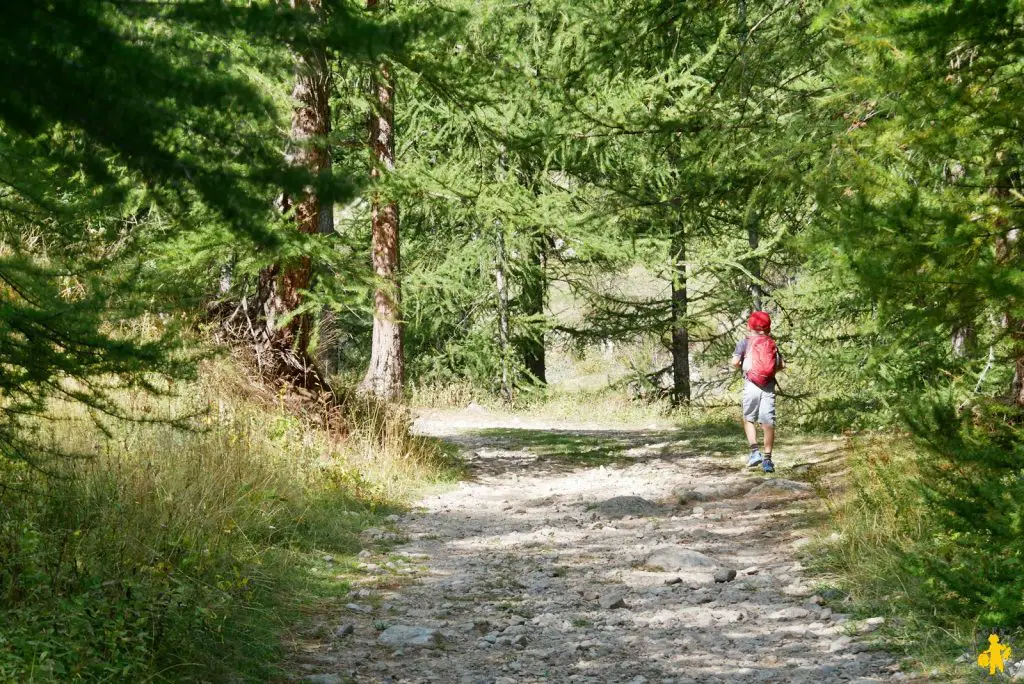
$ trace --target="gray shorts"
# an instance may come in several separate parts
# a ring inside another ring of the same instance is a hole
[[[742,406],[743,418],[748,422],[775,426],[775,392],[762,389],[748,380],[745,380],[742,396]]]

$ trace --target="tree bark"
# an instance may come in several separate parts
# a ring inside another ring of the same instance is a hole
[[[495,278],[498,300],[498,330],[500,361],[500,388],[503,399],[507,402],[511,402],[513,398],[513,392],[511,376],[509,367],[510,345],[509,314],[509,302],[507,278],[507,269],[503,229],[500,223],[496,221],[496,245]]]
[[[686,237],[684,228],[680,225],[672,238],[671,249],[672,253],[671,332],[671,343],[673,380],[672,403],[676,406],[688,403],[691,399],[689,348],[689,339],[687,323],[688,303],[688,288],[686,265]]]
[[[976,345],[977,339],[975,330],[972,324],[968,324],[963,326],[955,327],[951,336],[951,345],[952,353],[955,358],[963,359],[973,355]]]
[[[1008,307],[1003,314],[1004,325],[1008,331],[1012,345],[1011,351],[1014,365],[1014,373],[1011,381],[1009,401],[1015,406],[1024,409],[1024,322],[1016,317],[1012,307],[1017,303],[1011,296],[1006,303]],[[1008,231],[996,239],[996,258],[998,263],[1005,268],[1014,268],[1019,262],[1021,243],[1020,229],[1015,228]]]
[[[540,234],[533,238],[529,255],[528,272],[524,274],[520,299],[522,312],[528,317],[535,320],[543,317],[547,291],[546,256],[546,235]],[[546,384],[546,348],[544,331],[542,327],[539,331],[531,330],[529,334],[520,335],[518,344],[524,367],[531,377],[530,381],[540,385]]]
[[[399,209],[396,202],[384,199],[375,191],[371,204],[371,247],[373,268],[378,281],[374,296],[374,317],[371,358],[361,386],[362,391],[390,401],[400,399],[404,380],[404,360],[401,313],[399,222]],[[375,108],[370,119],[370,140],[374,164],[370,174],[373,179],[380,179],[384,173],[393,172],[395,165],[394,115],[394,81],[390,66],[385,60],[378,65],[373,82]],[[380,0],[367,0],[367,10],[381,9]]]
[[[1017,347],[1015,355],[1015,371],[1011,385],[1011,400],[1016,407],[1024,408],[1024,348]]]
[[[302,256],[285,263],[276,263],[262,270],[259,278],[257,296],[262,313],[264,346],[277,360],[276,374],[296,374],[300,384],[307,385],[317,376],[310,354],[309,345],[312,322],[308,314],[293,317],[283,326],[278,321],[301,306],[301,291],[309,287],[312,273],[312,262],[308,256]],[[289,147],[285,157],[288,163],[305,168],[312,176],[330,171],[330,152],[324,140],[330,132],[330,103],[331,72],[326,51],[322,46],[314,46],[295,53],[295,82],[291,96],[295,103],[291,122]],[[312,186],[308,186],[296,197],[283,192],[276,201],[281,212],[293,212],[297,231],[308,234],[321,233],[329,221],[333,229],[330,202],[324,209],[320,197]],[[320,12],[320,0],[290,0],[291,9],[298,11],[307,6],[310,11]]]

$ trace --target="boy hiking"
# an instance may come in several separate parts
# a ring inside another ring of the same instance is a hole
[[[784,368],[785,364],[774,339],[770,336],[771,318],[766,312],[756,311],[749,317],[748,326],[753,333],[737,343],[731,362],[733,368],[742,368],[745,377],[742,398],[742,408],[744,429],[750,448],[747,467],[755,467],[760,464],[765,473],[773,473],[772,451],[775,435],[775,374]],[[764,450],[763,455],[758,446],[756,424],[760,422],[764,435]]]

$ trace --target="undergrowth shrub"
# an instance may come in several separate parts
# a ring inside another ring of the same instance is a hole
[[[311,584],[303,574],[324,551],[342,557],[359,552],[358,533],[405,500],[416,487],[440,476],[443,456],[429,442],[408,435],[408,423],[383,414],[363,433],[357,420],[347,440],[339,441],[285,412],[256,408],[237,397],[216,396],[209,387],[187,388],[177,400],[125,397],[153,415],[181,415],[210,400],[214,408],[189,432],[159,422],[112,424],[98,430],[81,409],[65,406],[55,410],[48,431],[53,447],[61,452],[89,454],[86,458],[50,460],[40,470],[12,460],[0,464],[0,681],[223,681],[231,677],[265,682],[280,656],[279,635],[290,609]],[[343,585],[315,591],[344,591]]]
[[[996,402],[983,403],[959,414],[947,403],[934,403],[912,417],[914,428],[929,453],[921,464],[920,487],[936,528],[926,553],[907,561],[912,570],[928,578],[929,593],[950,613],[1004,629],[1024,630],[1024,431],[1017,423],[1017,410]]]
[[[1020,635],[1024,629],[1024,441],[1019,427],[1006,417],[1007,407],[993,403],[957,413],[948,402],[931,404],[909,417],[912,434],[883,433],[857,439],[849,458],[849,492],[833,506],[830,531],[839,532],[812,555],[820,571],[842,585],[864,611],[895,616],[901,628],[892,630],[890,645],[949,662],[964,649],[970,650],[992,631]]]

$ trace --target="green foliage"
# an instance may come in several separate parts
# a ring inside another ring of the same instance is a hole
[[[918,442],[912,467],[899,469],[874,460],[864,479],[878,478],[886,487],[858,493],[857,505],[894,515],[881,536],[868,538],[864,558],[846,557],[840,565],[853,577],[874,565],[879,585],[899,582],[898,605],[946,630],[977,626],[1014,630],[1024,626],[1020,564],[1021,398],[1015,380],[1022,355],[1020,324],[1024,291],[1019,270],[1021,201],[1020,91],[1012,85],[1020,76],[1022,11],[1015,3],[863,2],[842,4],[821,19],[831,38],[829,72],[837,87],[818,101],[835,120],[831,153],[818,172],[818,211],[804,247],[817,268],[800,299],[831,367],[828,377],[841,379],[856,408],[873,419],[906,424]],[[850,537],[866,536],[864,527],[855,527]]]
[[[978,620],[984,625],[1006,629],[1024,629],[1024,573],[1020,572],[1024,558],[1024,529],[1024,443],[1019,425],[1013,423],[1013,414],[1004,407],[991,404],[960,417],[943,402],[921,408],[911,421],[927,448],[928,458],[922,462],[919,483],[937,530],[930,547],[907,559],[910,568],[926,576],[933,600],[955,616]]]

